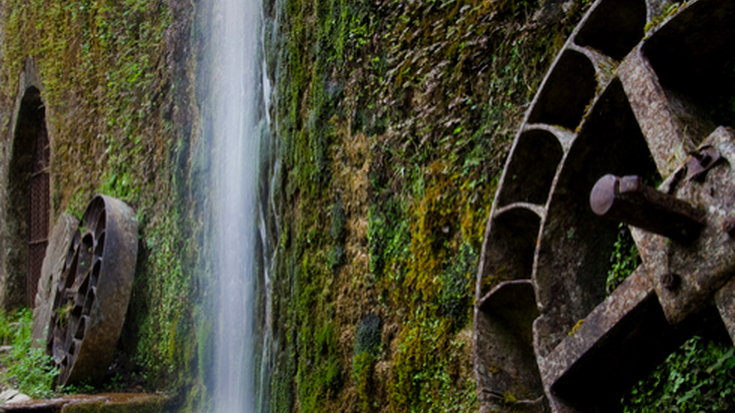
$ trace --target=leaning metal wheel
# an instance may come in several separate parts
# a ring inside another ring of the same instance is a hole
[[[735,134],[724,126],[734,123],[719,109],[732,95],[732,58],[725,53],[735,47],[735,3],[721,0],[694,0],[674,6],[663,0],[598,0],[580,23],[553,64],[529,110],[514,143],[496,195],[486,231],[476,289],[474,362],[481,411],[575,412],[620,411],[620,396],[685,340],[700,331],[727,331],[732,339],[735,335],[735,209]],[[619,225],[610,218],[629,223],[643,264],[607,297],[604,282]],[[506,405],[509,394],[517,401],[511,408]],[[644,183],[662,182],[656,191]]]
[[[132,286],[138,247],[137,223],[133,210],[120,200],[99,194],[91,202],[84,214],[69,249],[59,282],[53,297],[53,313],[48,330],[47,349],[59,371],[58,385],[72,384],[85,380],[97,381],[103,377],[112,359],[123,325]]]

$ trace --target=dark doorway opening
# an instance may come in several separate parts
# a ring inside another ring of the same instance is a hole
[[[45,118],[45,110],[41,97],[40,90],[35,87],[29,87],[23,95],[17,117],[14,133],[12,156],[10,162],[8,195],[10,236],[14,252],[8,257],[8,272],[5,284],[4,303],[6,307],[33,306],[48,241],[50,221],[50,178],[49,174],[50,158],[50,147]]]

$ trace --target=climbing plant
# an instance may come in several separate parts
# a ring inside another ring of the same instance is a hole
[[[639,412],[643,413],[654,412],[698,413],[702,411],[713,412],[727,412],[735,410],[735,351],[730,342],[724,343],[705,339],[697,335],[686,342],[649,375],[634,386],[629,393],[622,397],[622,404],[626,413]]]

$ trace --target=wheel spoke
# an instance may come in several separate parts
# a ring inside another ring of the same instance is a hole
[[[671,351],[671,343],[678,341],[676,332],[667,322],[658,304],[653,284],[645,273],[644,267],[640,265],[635,272],[570,332],[568,336],[546,357],[538,360],[544,383],[550,387],[548,392],[560,396],[551,400],[553,407],[558,411],[567,411],[566,400],[573,399],[578,407],[585,406],[582,411],[593,410],[593,406],[603,403],[616,403],[620,393],[631,384],[631,380],[653,367]]]
[[[621,65],[618,70],[618,74],[637,120],[650,149],[660,175],[665,178],[672,174],[675,169],[683,163],[688,153],[694,150],[699,142],[713,129],[712,125],[703,122],[696,117],[685,103],[677,100],[665,91],[640,52],[636,49]]]
[[[733,342],[735,342],[735,279],[733,279],[727,284],[721,288],[715,296],[716,305],[725,326]]]

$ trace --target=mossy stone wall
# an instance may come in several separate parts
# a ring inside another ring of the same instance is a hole
[[[270,411],[420,412],[477,410],[472,361],[471,317],[477,262],[487,216],[509,146],[525,111],[549,65],[589,5],[589,1],[533,1],[431,0],[418,2],[349,0],[283,1],[273,3],[266,28],[267,58],[276,92],[272,112],[281,165],[274,182],[281,230],[274,282],[274,326],[280,347],[272,384],[274,395]],[[365,334],[367,321],[375,318],[378,334]]]
[[[201,386],[197,358],[199,332],[195,315],[203,306],[202,280],[207,279],[206,267],[200,263],[203,253],[204,172],[196,160],[199,153],[205,151],[200,142],[199,102],[195,87],[201,39],[196,33],[196,10],[207,3],[175,0],[3,0],[0,4],[2,36],[0,52],[0,178],[6,181],[16,100],[28,83],[27,62],[32,62],[36,86],[41,90],[51,147],[51,224],[63,211],[79,215],[97,192],[120,198],[136,210],[140,231],[140,248],[132,297],[115,363],[116,377],[149,390],[167,390],[181,396],[182,403]],[[6,196],[1,196],[0,212],[6,212]]]

